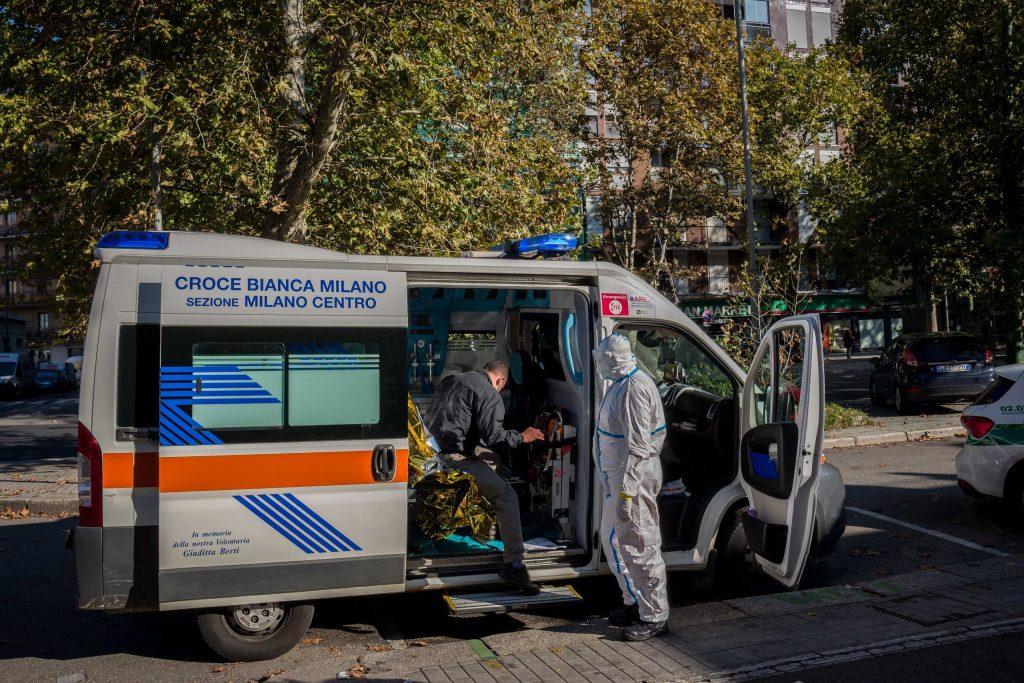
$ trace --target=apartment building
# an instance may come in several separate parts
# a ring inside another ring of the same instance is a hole
[[[60,333],[64,322],[55,309],[53,298],[55,284],[50,282],[33,283],[27,282],[20,276],[20,267],[24,252],[23,242],[26,237],[17,204],[11,201],[7,211],[0,212],[0,254],[2,258],[3,287],[0,310],[0,351],[12,351],[31,350],[36,352],[40,360],[51,360],[58,363],[70,356],[79,355],[82,349],[82,340],[64,338]]]
[[[715,320],[748,315],[743,307],[734,306],[730,296],[747,256],[745,218],[731,225],[715,217],[691,220],[669,245],[673,260],[684,267],[690,275],[675,280],[675,293],[682,308],[695,319],[706,318],[708,311]],[[758,254],[769,256],[787,242],[802,242],[811,246],[800,286],[808,291],[808,308],[850,325],[850,317],[868,312],[868,301],[861,290],[851,288],[826,267],[821,247],[814,243],[814,221],[801,207],[794,214],[786,212],[767,192],[755,186],[754,209]],[[764,37],[770,38],[778,49],[802,53],[833,40],[844,0],[739,0],[744,8],[748,40]],[[595,95],[587,112],[592,132],[601,137],[614,137],[617,133],[616,119],[600,106]],[[805,152],[815,163],[828,161],[839,154],[840,132],[832,132],[819,140]],[[590,236],[604,233],[599,214],[600,195],[595,191],[587,199],[587,229]],[[724,19],[734,20],[737,0],[716,0]],[[657,158],[650,163],[657,167]]]

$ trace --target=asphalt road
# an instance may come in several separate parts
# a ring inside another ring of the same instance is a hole
[[[806,670],[759,680],[765,683],[861,683],[865,681],[936,681],[973,680],[994,683],[1019,681],[1021,677],[1021,653],[1024,649],[1024,633],[1014,633],[1005,635],[938,646]]]

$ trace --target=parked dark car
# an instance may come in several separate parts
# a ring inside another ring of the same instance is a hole
[[[893,399],[897,411],[905,414],[917,411],[923,404],[952,402],[973,399],[985,389],[995,378],[993,353],[977,338],[967,333],[912,333],[896,338],[874,362],[875,366],[870,375],[869,395],[873,406],[883,406]]]
[[[71,384],[66,373],[61,369],[49,367],[47,368],[40,368],[36,373],[34,380],[35,388],[40,391],[49,392],[56,392],[63,391],[70,388]]]

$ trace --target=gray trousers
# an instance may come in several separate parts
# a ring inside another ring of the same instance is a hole
[[[500,460],[493,452],[480,449],[474,456],[464,456],[460,454],[451,454],[444,456],[452,467],[474,477],[478,488],[483,497],[493,505],[504,548],[504,563],[522,562],[524,555],[524,549],[518,498],[513,488],[495,471]]]

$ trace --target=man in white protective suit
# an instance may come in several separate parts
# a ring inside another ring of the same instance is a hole
[[[603,340],[594,352],[598,372],[602,378],[610,381],[599,410],[595,441],[595,462],[603,490],[603,507],[601,535],[604,552],[622,591],[624,607],[610,611],[609,619],[612,624],[624,627],[624,639],[635,641],[644,640],[667,632],[669,611],[666,570],[662,556],[657,495],[662,485],[662,470],[659,454],[665,438],[665,416],[658,390],[653,380],[639,369],[628,339],[620,334],[612,334]]]

